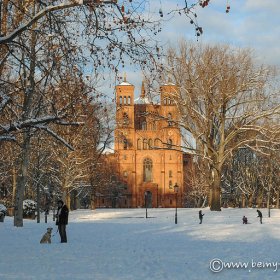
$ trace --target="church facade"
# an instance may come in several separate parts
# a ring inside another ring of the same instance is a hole
[[[120,207],[168,207],[183,206],[184,181],[183,174],[183,153],[181,149],[181,136],[177,121],[178,121],[178,111],[175,103],[177,90],[174,84],[168,83],[160,87],[160,104],[154,104],[148,100],[145,93],[144,84],[142,84],[141,96],[137,99],[134,98],[134,86],[125,80],[122,83],[116,86],[116,123],[114,147],[114,155],[116,160],[118,177],[126,184],[126,191],[125,204]]]

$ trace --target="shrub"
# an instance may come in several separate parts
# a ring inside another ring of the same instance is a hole
[[[23,201],[23,216],[25,217],[29,217],[35,215],[36,209],[37,204],[36,203],[35,201],[28,199]]]
[[[5,216],[7,212],[7,208],[2,204],[0,204],[0,212],[2,212]]]

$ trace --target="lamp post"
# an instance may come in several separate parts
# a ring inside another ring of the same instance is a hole
[[[271,191],[272,179],[272,157],[270,152],[269,170],[269,180],[268,185],[269,183],[268,188],[268,197],[267,201],[268,215],[269,219],[271,217],[271,213],[270,200]]]
[[[146,214],[146,218],[148,218],[147,205],[147,197],[148,193],[149,192],[145,191],[145,202]]]
[[[158,189],[159,187],[157,183],[157,209],[159,207],[158,198],[159,198],[158,193]]]
[[[174,188],[175,195],[176,197],[175,198],[176,202],[175,215],[175,224],[177,224],[177,199],[178,195],[179,187],[176,182],[173,188]]]

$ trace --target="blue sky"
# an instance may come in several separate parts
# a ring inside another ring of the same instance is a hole
[[[203,27],[204,33],[199,40],[198,44],[203,43],[217,43],[228,44],[240,47],[249,47],[255,49],[257,58],[265,63],[280,65],[280,51],[279,47],[280,39],[280,2],[277,0],[210,0],[210,4],[205,8],[196,8],[199,24]],[[165,24],[163,31],[166,31],[167,36],[162,40],[176,41],[179,38],[184,38],[190,40],[195,40],[194,35],[193,27],[184,16],[178,16]],[[168,7],[172,3],[181,3],[185,2],[181,0],[166,1],[162,1],[163,11],[166,2]],[[224,12],[228,2],[231,8],[229,13]]]
[[[228,44],[236,47],[247,48],[252,48],[255,59],[259,63],[270,64],[280,66],[280,0],[210,0],[209,6],[203,9],[199,7],[195,9],[198,16],[198,24],[203,27],[204,32],[197,42],[196,38],[194,28],[186,17],[177,15],[171,19],[167,15],[168,11],[178,5],[182,7],[186,1],[182,0],[151,0],[149,7],[147,4],[147,13],[158,17],[158,11],[160,7],[163,11],[164,17],[167,21],[163,23],[163,30],[157,39],[163,44],[170,43],[174,45],[182,38],[188,40],[194,41],[197,45],[204,44]],[[140,71],[127,68],[122,70],[127,73],[127,77],[128,81],[136,86],[136,96],[139,94],[142,80],[142,75]],[[224,12],[228,3],[231,7],[229,13]],[[187,2],[191,4],[192,0]]]

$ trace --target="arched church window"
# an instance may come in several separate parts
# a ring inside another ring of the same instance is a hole
[[[148,148],[148,140],[147,139],[143,139],[143,150],[147,150]]]
[[[172,139],[168,139],[167,144],[167,148],[170,149],[172,148]]]
[[[146,121],[142,121],[141,126],[142,131],[143,130],[147,130],[147,122]]]
[[[154,142],[154,147],[156,148],[160,148],[161,146],[161,140],[157,138],[156,138]]]
[[[171,105],[171,99],[169,97],[165,97],[164,100],[164,105]]]
[[[123,98],[123,104],[126,105],[126,100],[127,100],[125,95]]]
[[[131,103],[131,97],[129,95],[127,98],[127,104],[130,105]]]
[[[172,178],[172,170],[169,170],[169,178]]]
[[[129,118],[127,113],[123,113],[123,125],[127,126],[129,123]]]
[[[121,97],[120,95],[119,100],[120,106],[122,103],[122,95]]]
[[[173,188],[172,184],[172,180],[169,180],[169,189],[172,189]]]
[[[167,117],[168,121],[167,119],[168,123],[168,126],[172,126],[172,114],[170,113],[168,113]]]
[[[152,160],[148,158],[146,158],[145,160],[144,158],[143,167],[143,181],[146,182],[151,182],[152,180],[152,171],[153,167]]]
[[[127,150],[128,146],[128,140],[125,138],[124,137],[123,144],[124,150]]]
[[[142,149],[142,140],[139,138],[137,141],[137,149],[140,150]]]
[[[148,147],[149,149],[153,149],[153,141],[154,140],[150,139],[148,141]]]

